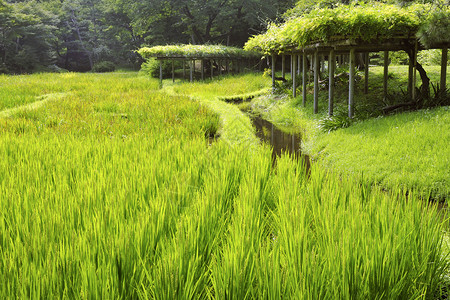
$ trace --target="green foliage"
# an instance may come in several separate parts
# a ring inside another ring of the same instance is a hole
[[[220,119],[232,123],[239,119],[250,121],[233,106],[204,95],[201,104],[166,87],[160,91],[158,81],[135,73],[83,74],[66,73],[25,76],[0,76],[8,85],[0,84],[0,103],[12,101],[19,105],[21,96],[29,98],[60,90],[61,94],[50,98],[44,105],[0,117],[0,235],[0,294],[1,298],[120,298],[124,299],[249,298],[298,299],[307,298],[374,299],[384,297],[393,299],[432,298],[441,285],[448,270],[443,233],[444,227],[434,207],[429,207],[411,193],[407,195],[399,190],[390,193],[368,184],[362,179],[334,174],[314,166],[308,174],[302,161],[295,162],[285,155],[273,167],[270,149],[262,145],[228,144],[220,139],[209,146],[204,137],[213,122],[217,124],[218,116],[205,107],[207,103],[223,107]],[[233,77],[209,83],[223,94],[228,91],[236,93],[246,85],[234,87],[243,78]],[[179,90],[193,93],[188,84],[182,83]],[[196,90],[208,89],[208,83],[195,85]]]
[[[397,36],[414,36],[420,29],[430,33],[434,29],[425,29],[432,23],[437,24],[435,28],[439,28],[439,36],[442,42],[448,39],[446,23],[449,18],[446,11],[432,10],[430,5],[422,5],[416,4],[405,7],[374,2],[364,4],[338,5],[332,8],[316,8],[303,15],[288,20],[283,24],[270,26],[266,33],[251,38],[246,44],[244,48],[248,50],[258,49],[266,53],[281,52],[292,47],[301,47],[317,41],[327,42],[334,39],[347,38],[359,39],[363,41],[378,41]]]
[[[160,74],[160,63],[161,61],[162,65],[163,77],[166,77],[171,76],[172,68],[172,61],[170,60],[161,60],[163,61],[158,60],[155,58],[149,58],[141,65],[141,69],[140,72],[141,72],[155,78],[159,78]],[[179,60],[174,60],[176,61],[173,61],[175,69],[180,68],[182,68],[182,64],[183,62]]]
[[[319,126],[321,130],[325,132],[329,132],[334,131],[338,129],[350,127],[354,121],[354,120],[348,117],[348,113],[344,111],[337,111],[333,116],[329,116],[320,120],[319,122]]]
[[[260,53],[253,51],[246,51],[239,48],[220,45],[168,45],[164,46],[145,47],[137,51],[141,56],[147,59],[151,57],[186,58],[194,59],[209,58],[229,59],[250,58],[260,58]]]
[[[115,71],[116,67],[114,63],[110,61],[103,61],[93,65],[92,71],[95,72],[103,73],[104,72],[111,72]]]
[[[422,25],[420,29],[417,34],[419,38],[421,43],[427,47],[432,47],[433,45],[437,45],[444,44],[449,42],[450,22],[450,8],[447,3],[447,6],[441,9],[436,9],[423,16],[426,21]]]

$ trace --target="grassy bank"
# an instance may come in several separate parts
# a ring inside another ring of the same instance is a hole
[[[222,118],[191,98],[158,89],[158,81],[131,73],[99,75],[72,74],[73,84],[81,87],[64,89],[66,82],[64,75],[51,75],[56,87],[42,93],[62,93],[37,106],[24,105],[19,100],[0,116],[0,223],[0,298],[158,298],[162,299],[209,298],[290,298],[304,299],[329,298],[433,298],[439,294],[439,288],[447,284],[444,276],[448,270],[443,233],[445,229],[435,207],[428,207],[411,193],[407,198],[399,189],[387,193],[370,184],[314,167],[308,177],[302,163],[284,156],[273,167],[270,148],[257,144],[253,147],[220,139],[210,145],[206,137]],[[47,75],[29,75],[30,81],[43,85]],[[7,77],[9,82],[19,81],[27,77]],[[17,94],[29,95],[19,87]],[[230,127],[222,126],[223,136]]]
[[[372,112],[382,107],[382,67],[372,67],[369,76],[369,94],[363,94],[363,80],[358,80],[355,94],[356,112],[356,123],[349,128],[341,129],[328,133],[320,129],[321,119],[326,118],[328,101],[327,90],[321,90],[319,100],[319,114],[313,114],[312,94],[308,94],[307,107],[301,107],[301,96],[296,98],[267,96],[252,101],[252,107],[274,123],[304,134],[304,151],[326,166],[347,174],[363,175],[368,182],[376,183],[386,188],[393,189],[402,188],[419,191],[426,197],[431,195],[433,198],[440,199],[448,198],[450,178],[449,167],[449,122],[450,114],[447,107],[373,118],[368,118]],[[407,66],[391,66],[390,70],[389,89],[390,93],[397,93],[407,85]],[[335,111],[337,115],[345,115],[347,110],[348,87],[344,84],[337,86]],[[435,82],[439,80],[439,67],[427,66],[426,69],[431,80]]]

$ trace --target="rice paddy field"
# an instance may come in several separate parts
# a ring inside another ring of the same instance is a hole
[[[346,176],[313,166],[307,172],[302,161],[283,156],[273,165],[270,148],[249,137],[244,144],[229,133],[241,129],[251,136],[252,129],[245,117],[220,100],[206,87],[217,84],[213,82],[197,86],[198,91],[206,91],[204,97],[194,97],[189,84],[181,84],[159,90],[159,81],[132,73],[86,74],[65,73],[0,77],[0,298],[66,299],[253,299],[433,299],[446,294],[449,268],[445,221],[435,206],[422,201],[411,192],[407,194],[400,188],[386,191],[358,177]],[[252,93],[266,86],[262,83],[250,84],[241,79],[224,78],[218,86],[226,87],[226,94]],[[221,137],[213,142],[208,138],[219,132]]]

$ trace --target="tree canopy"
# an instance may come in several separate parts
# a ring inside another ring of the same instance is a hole
[[[294,6],[295,0],[214,0],[210,1],[182,0],[35,0],[0,0],[0,73],[20,73],[37,71],[43,67],[62,68],[75,71],[88,71],[98,62],[109,61],[122,65],[139,65],[143,59],[134,51],[146,45],[151,46],[169,44],[222,44],[241,47],[247,41],[251,34],[262,32],[269,21],[273,21]]]

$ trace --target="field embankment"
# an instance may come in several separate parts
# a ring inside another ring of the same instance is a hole
[[[363,176],[365,180],[389,189],[398,189],[413,190],[425,197],[430,196],[435,199],[445,199],[449,197],[450,175],[449,147],[450,139],[450,113],[447,107],[435,108],[384,116],[378,114],[383,104],[382,67],[371,67],[369,75],[369,94],[363,94],[363,80],[357,81],[356,96],[356,118],[349,128],[341,128],[331,132],[321,129],[322,120],[327,118],[328,95],[326,90],[319,91],[319,114],[313,114],[312,95],[308,94],[307,107],[301,107],[301,96],[296,98],[266,96],[252,101],[252,107],[266,118],[277,124],[290,130],[299,131],[304,134],[303,150],[324,166],[342,173]],[[389,70],[389,91],[392,97],[402,95],[401,88],[407,86],[407,66],[391,66]],[[336,87],[335,115],[342,119],[346,118],[348,89],[346,83]],[[425,66],[432,83],[438,81],[440,68],[435,66]],[[374,113],[380,116],[374,118],[367,118]]]
[[[443,238],[444,227],[435,207],[426,205],[411,194],[407,196],[398,190],[387,193],[370,184],[314,167],[308,177],[301,163],[284,156],[273,167],[270,149],[263,145],[231,144],[220,139],[210,145],[208,138],[219,125],[221,116],[214,113],[205,105],[186,96],[171,94],[158,89],[158,81],[132,73],[96,75],[88,74],[36,75],[1,78],[9,83],[0,87],[0,102],[9,102],[8,109],[28,103],[38,100],[39,93],[66,93],[62,97],[50,99],[42,105],[27,107],[0,117],[0,234],[0,297],[5,298],[184,298],[293,298],[302,299],[331,298],[379,298],[406,299],[438,296],[440,287],[446,285],[445,276],[449,266],[444,254],[446,248]],[[219,100],[207,97],[211,103],[221,107]],[[29,93],[27,78],[36,85]],[[54,87],[44,79],[52,80]]]

